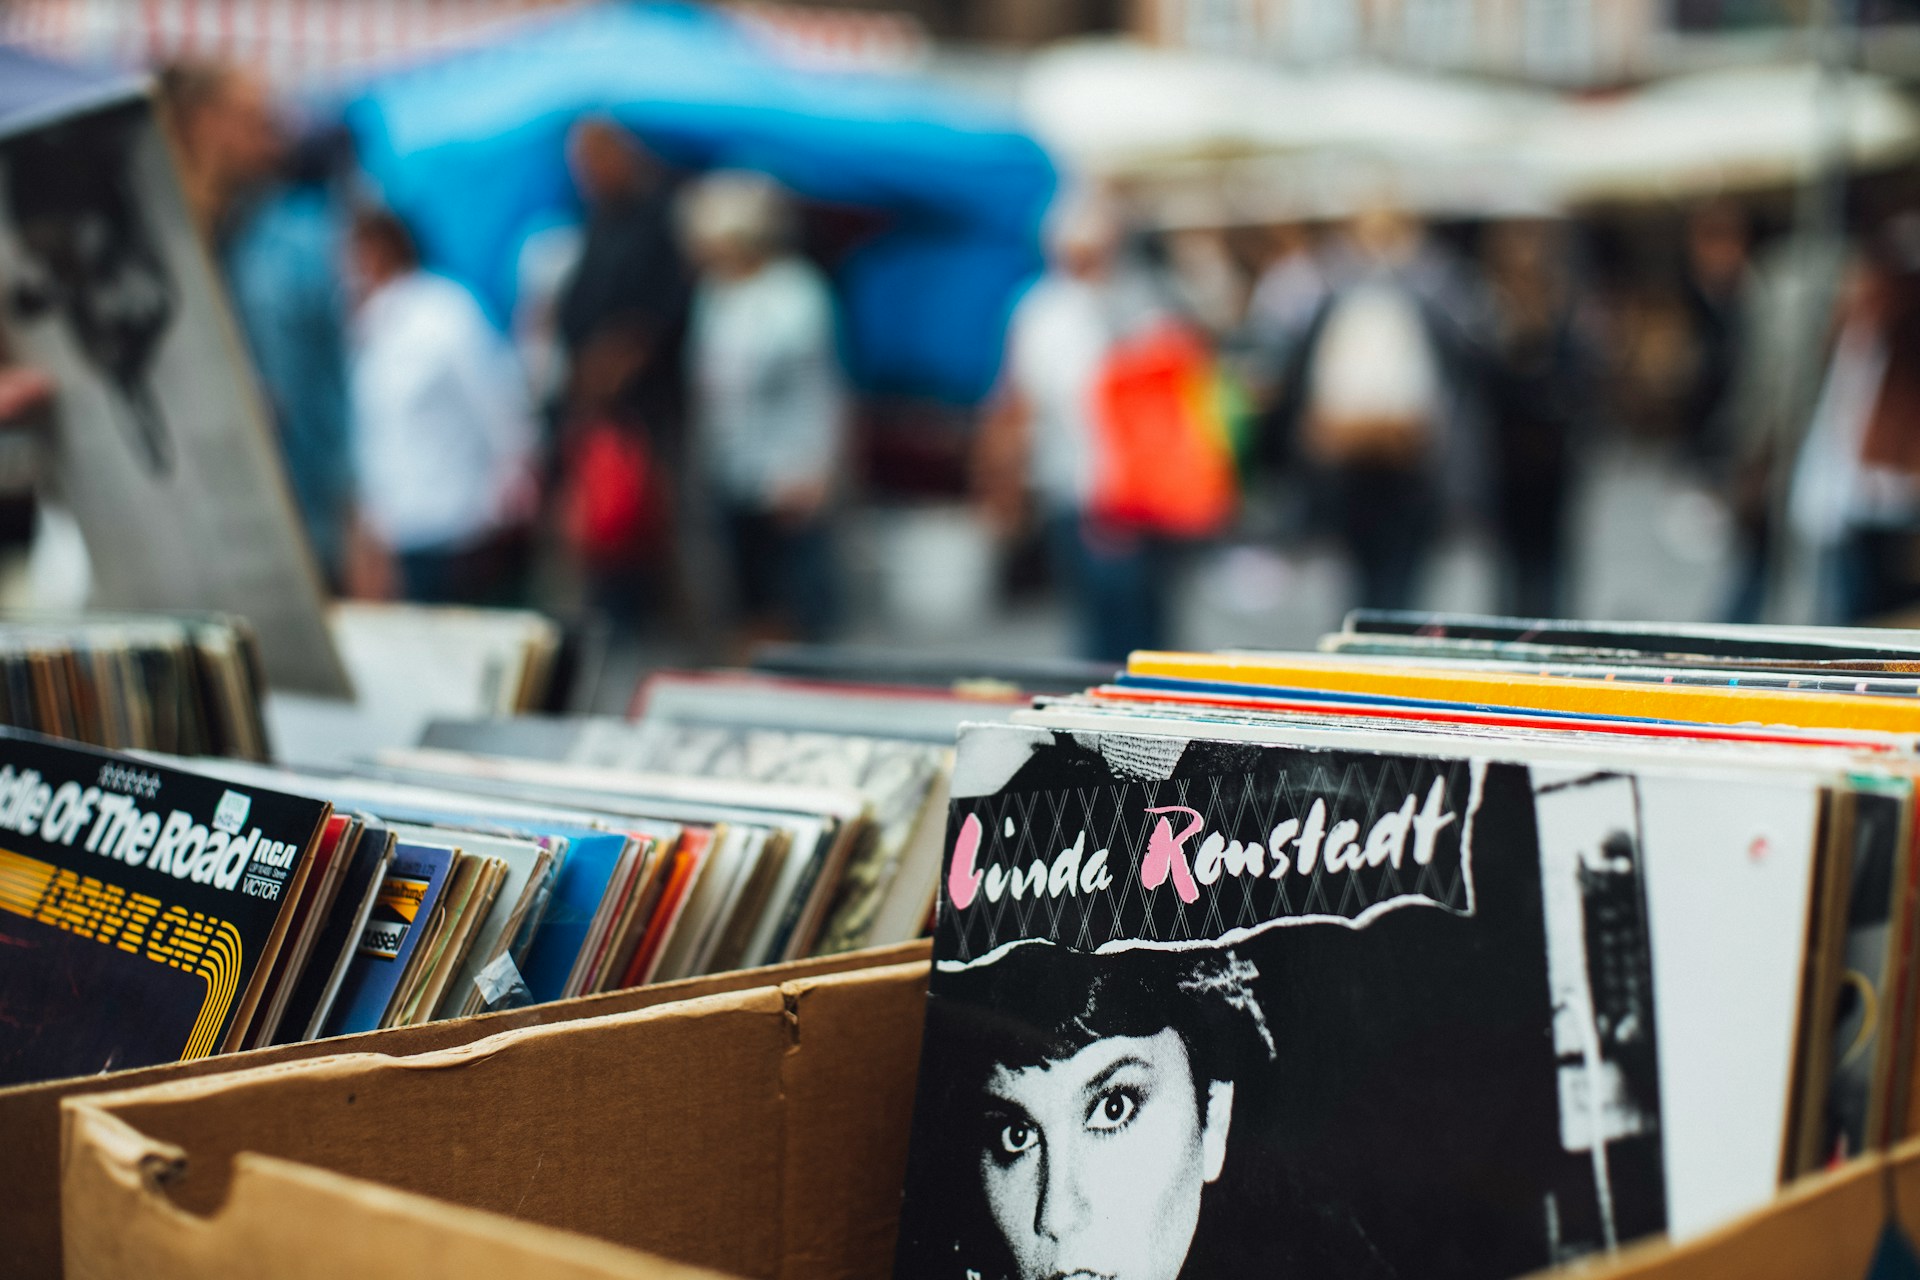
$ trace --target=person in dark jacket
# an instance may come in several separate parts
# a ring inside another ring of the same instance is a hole
[[[1589,353],[1580,333],[1561,227],[1544,221],[1512,221],[1491,228],[1484,253],[1494,307],[1487,385],[1492,449],[1493,518],[1504,561],[1503,610],[1520,617],[1567,616],[1566,565],[1573,450],[1591,393]]]
[[[1477,281],[1427,236],[1419,220],[1389,205],[1364,210],[1351,219],[1326,264],[1331,289],[1280,379],[1281,395],[1267,422],[1269,449],[1281,466],[1306,478],[1315,523],[1343,547],[1355,569],[1357,603],[1366,608],[1412,608],[1448,511],[1472,507],[1484,482],[1482,365],[1487,324],[1484,294]]]
[[[647,423],[658,433],[679,422],[682,388],[679,344],[689,299],[690,272],[678,245],[674,221],[674,191],[667,168],[631,133],[610,119],[590,116],[576,125],[568,138],[569,161],[588,215],[578,263],[561,291],[556,321],[571,369],[570,409],[576,414],[609,411]]]

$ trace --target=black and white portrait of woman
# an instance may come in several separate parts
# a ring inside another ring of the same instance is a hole
[[[1240,1272],[1216,1267],[1207,1234],[1230,1236],[1232,1251],[1243,1254],[1246,1232],[1206,1233],[1202,1221],[1228,1213],[1240,1218],[1249,1190],[1271,1205],[1282,1188],[1225,1186],[1237,1117],[1269,1083],[1276,1045],[1254,990],[1255,964],[1225,949],[1129,950],[1096,956],[1037,941],[1012,948],[996,959],[943,974],[930,1003],[922,1085],[938,1092],[926,1114],[947,1120],[922,1136],[941,1145],[939,1159],[916,1162],[903,1223],[899,1275],[979,1277],[983,1280],[1160,1280]]]

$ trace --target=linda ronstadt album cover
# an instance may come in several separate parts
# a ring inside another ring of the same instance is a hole
[[[1659,1231],[1668,1226],[1661,1087],[1638,780],[1620,773],[1003,726],[971,726],[963,733],[936,930],[935,960],[896,1270],[897,1277],[1154,1280],[1255,1275],[1510,1277]]]

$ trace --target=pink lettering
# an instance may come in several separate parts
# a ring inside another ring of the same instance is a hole
[[[1199,892],[1185,854],[1184,844],[1202,829],[1203,819],[1197,811],[1183,806],[1166,806],[1146,809],[1149,814],[1181,813],[1189,816],[1191,822],[1175,837],[1170,822],[1163,816],[1153,831],[1141,869],[1142,885],[1149,890],[1157,888],[1171,876],[1176,893],[1183,902],[1191,904],[1199,898]]]
[[[977,815],[969,814],[964,821],[956,843],[947,881],[948,896],[956,910],[964,910],[973,902],[979,889],[984,873],[974,868],[982,835],[982,825]]]

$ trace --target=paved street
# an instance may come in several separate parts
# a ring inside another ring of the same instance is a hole
[[[1652,452],[1618,448],[1596,457],[1583,477],[1577,504],[1571,611],[1575,616],[1614,619],[1707,619],[1719,616],[1730,572],[1729,529],[1723,509]],[[1192,558],[1182,573],[1173,641],[1197,649],[1229,646],[1310,647],[1323,632],[1336,628],[1350,602],[1350,583],[1342,558],[1330,548],[1311,547],[1287,551],[1241,545],[1209,550]],[[876,587],[872,565],[879,558],[872,537],[854,540],[849,559],[868,568],[861,593],[868,605],[852,641],[961,656],[1061,654],[1070,647],[1064,610],[1047,602],[960,612],[927,621],[927,609],[889,609],[884,581]],[[1469,530],[1448,538],[1431,567],[1422,603],[1437,610],[1486,611],[1497,608],[1497,572],[1491,546]]]

